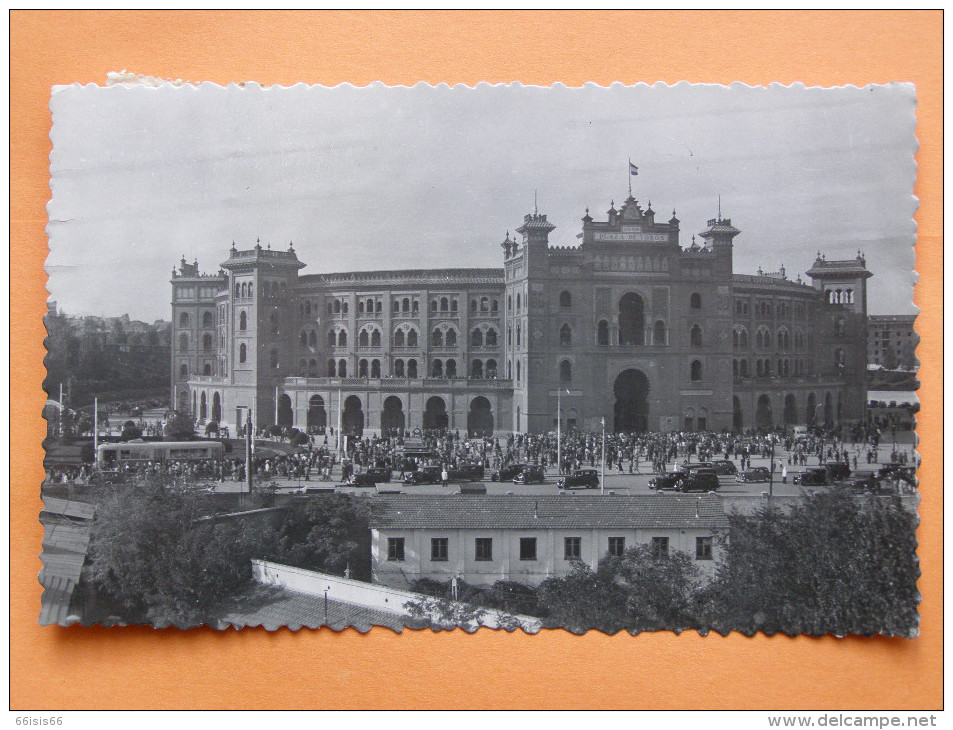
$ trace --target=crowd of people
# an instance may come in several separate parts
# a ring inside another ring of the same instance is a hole
[[[490,472],[518,463],[535,464],[565,475],[583,467],[603,467],[608,471],[633,474],[650,472],[660,474],[671,471],[678,462],[732,459],[741,470],[749,467],[753,458],[768,458],[779,465],[802,466],[847,461],[855,470],[863,457],[868,464],[880,462],[879,432],[859,433],[860,441],[842,441],[839,431],[794,433],[783,431],[741,434],[694,431],[609,433],[570,430],[561,434],[511,434],[505,437],[463,434],[447,430],[346,437],[343,450],[333,429],[318,433],[314,428],[305,439],[294,439],[292,433],[264,427],[256,433],[257,448],[252,461],[255,480],[332,481],[332,471],[340,461],[342,482],[369,469],[385,469],[405,474],[426,466],[454,469],[477,465]],[[111,472],[123,477],[146,477],[159,474],[218,482],[246,480],[244,454],[221,459],[124,462]],[[88,481],[93,475],[92,466],[49,469],[47,482]],[[890,453],[890,461],[907,464],[907,452],[896,449]],[[277,448],[261,448],[262,439],[272,441]]]

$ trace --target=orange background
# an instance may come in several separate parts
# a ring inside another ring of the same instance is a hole
[[[942,702],[942,227],[942,12],[404,12],[11,12],[12,387],[11,392],[11,705],[12,709],[169,708],[523,708],[938,709]],[[644,81],[832,85],[911,81],[917,85],[918,105],[919,287],[922,376],[921,565],[921,637],[915,640],[655,634],[575,637],[561,630],[527,635],[370,631],[227,631],[39,627],[40,512],[43,328],[48,180],[50,86],[58,83],[104,83],[106,72],[121,69],[159,77],[218,82],[253,80],[266,84],[318,83],[519,82],[531,84]]]

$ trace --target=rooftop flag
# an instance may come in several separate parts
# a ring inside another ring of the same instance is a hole
[[[637,176],[638,174],[638,167],[629,161],[629,171],[631,176]]]

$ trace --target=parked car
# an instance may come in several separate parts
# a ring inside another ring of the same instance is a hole
[[[515,463],[504,467],[492,474],[491,477],[492,481],[511,481],[528,465],[520,463]]]
[[[560,478],[557,482],[558,489],[580,489],[599,488],[599,475],[596,469],[581,469],[568,476]]]
[[[738,474],[736,478],[740,482],[749,483],[766,482],[770,480],[771,473],[767,467],[753,467]],[[798,480],[796,476],[794,480]]]
[[[698,469],[680,480],[675,487],[675,491],[688,492],[703,492],[716,491],[720,488],[720,484],[717,473],[712,469]]]
[[[675,490],[678,484],[686,475],[680,472],[669,473],[651,478],[648,483],[649,489],[662,490]]]
[[[850,466],[844,462],[830,462],[824,465],[827,472],[829,481],[832,482],[848,478],[851,474]]]
[[[734,463],[730,460],[724,459],[726,460],[715,460],[711,462],[711,468],[713,468],[718,475],[735,475],[738,471]]]
[[[409,485],[432,484],[437,484],[441,483],[441,476],[442,468],[439,466],[425,466],[409,474],[404,480],[404,484]]]
[[[513,480],[513,484],[541,484],[545,482],[545,473],[542,466],[530,465],[523,468],[521,473],[516,476]]]
[[[362,473],[353,475],[351,483],[354,486],[374,486],[379,483],[389,483],[391,480],[391,470],[382,468],[372,468]]]
[[[479,481],[483,479],[485,475],[485,468],[480,464],[462,464],[458,468],[448,470],[449,481],[459,482],[460,481]]]
[[[881,493],[880,482],[875,472],[871,471],[860,471],[854,473],[851,477],[839,483],[839,485],[848,488],[853,492],[858,494],[869,493],[876,494]],[[887,489],[886,493],[893,493],[893,489]]]
[[[827,470],[823,467],[811,467],[806,469],[803,473],[794,476],[794,483],[806,486],[825,486],[833,483],[829,480]]]

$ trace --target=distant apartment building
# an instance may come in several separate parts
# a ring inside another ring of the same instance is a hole
[[[555,496],[497,495],[449,495],[445,496],[399,495],[379,499],[371,517],[373,582],[404,590],[421,578],[447,582],[456,577],[473,585],[486,586],[502,580],[537,585],[547,578],[568,575],[577,561],[594,568],[605,555],[620,555],[635,545],[646,544],[662,554],[680,550],[689,555],[707,578],[712,576],[722,548],[718,536],[727,531],[728,521],[719,498],[714,495],[661,494],[634,496],[564,494]]]
[[[919,363],[916,357],[916,348],[919,343],[919,337],[914,328],[916,315],[869,315],[867,319],[867,359],[869,365],[878,365],[886,369],[893,370],[899,368],[915,369]]]

